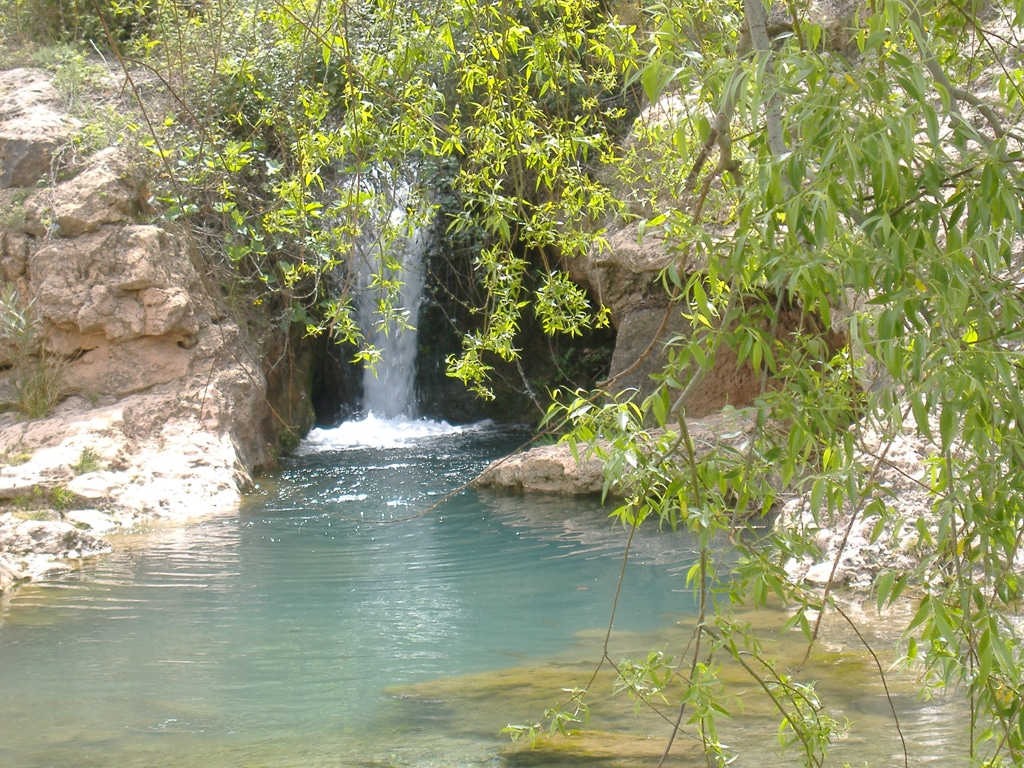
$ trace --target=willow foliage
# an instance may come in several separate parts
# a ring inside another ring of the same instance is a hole
[[[647,400],[597,406],[583,395],[554,413],[574,425],[568,440],[601,457],[627,498],[617,512],[628,526],[652,517],[693,531],[701,545],[700,559],[689,576],[701,610],[693,649],[676,682],[683,697],[720,657],[759,658],[760,645],[749,627],[735,623],[731,606],[760,604],[777,595],[793,607],[792,627],[802,627],[810,644],[817,638],[816,615],[833,608],[829,593],[807,592],[790,582],[782,563],[810,552],[815,531],[840,519],[874,522],[874,535],[916,526],[923,559],[913,572],[882,571],[876,581],[878,604],[888,605],[912,588],[918,608],[906,630],[906,659],[926,670],[926,685],[962,689],[970,701],[971,728],[964,754],[976,765],[1020,764],[1024,758],[1019,553],[1024,527],[1020,377],[1024,303],[1020,293],[1022,196],[1018,8],[973,8],[945,2],[910,4],[894,0],[861,9],[842,53],[822,45],[831,32],[799,16],[780,38],[768,39],[763,7],[748,2],[729,26],[707,26],[721,46],[709,57],[709,35],[658,37],[639,76],[651,101],[671,89],[681,108],[660,170],[677,168],[670,205],[651,198],[649,228],[660,228],[681,255],[665,279],[695,332],[681,341],[659,387]],[[691,386],[727,345],[763,373],[766,385],[754,408],[755,435],[744,452],[722,449],[697,461],[684,419]],[[784,729],[808,765],[824,765],[838,726],[818,699],[767,664],[749,671],[784,714]],[[891,443],[909,430],[930,444],[929,473],[919,481],[932,505],[928,517],[907,520],[878,477]],[[848,334],[848,349],[832,358],[813,334],[776,339],[780,305],[791,299]],[[752,509],[768,514],[780,490],[806,491],[810,518],[789,526],[777,524],[753,544],[742,533]],[[713,723],[722,710],[682,704],[717,762],[729,759]],[[695,25],[699,8],[655,8],[662,28]],[[725,556],[717,543],[724,535],[739,543]],[[694,275],[686,263],[707,265]]]
[[[596,3],[407,4],[393,0],[227,0],[189,3],[161,1],[111,4],[106,15],[146,19],[127,44],[110,37],[141,95],[155,74],[167,98],[167,116],[151,115],[149,148],[159,163],[158,197],[169,217],[186,219],[214,250],[226,253],[238,276],[280,312],[283,322],[304,321],[310,334],[328,333],[359,348],[357,358],[372,361],[376,354],[353,316],[350,299],[355,273],[370,271],[380,291],[378,306],[386,319],[407,322],[397,305],[401,284],[389,278],[388,243],[436,220],[438,181],[451,188],[458,204],[440,224],[473,244],[482,300],[479,327],[465,337],[464,354],[450,361],[450,372],[486,396],[491,361],[515,359],[521,312],[533,302],[526,285],[539,284],[541,299],[533,310],[546,330],[573,334],[607,320],[605,313],[590,310],[584,292],[564,276],[565,258],[585,253],[601,235],[597,224],[619,204],[595,178],[594,170],[614,154],[613,130],[624,118],[620,86],[636,46],[626,29],[601,15]],[[404,201],[405,217],[390,216],[398,200]]]
[[[880,607],[912,593],[917,609],[905,630],[905,656],[934,685],[961,689],[970,701],[971,737],[963,752],[976,766],[1024,763],[1024,670],[1019,623],[1024,499],[1022,224],[1022,5],[934,0],[879,0],[853,5],[837,25],[815,4],[677,0],[619,7],[590,0],[359,0],[219,0],[188,4],[166,0],[143,4],[147,21],[126,56],[148,67],[168,88],[170,117],[154,127],[150,148],[161,163],[165,210],[215,238],[242,279],[252,281],[292,319],[358,344],[363,336],[344,297],[323,290],[323,282],[362,254],[358,245],[387,220],[397,185],[447,169],[461,204],[446,226],[479,238],[480,321],[449,371],[483,392],[494,359],[515,360],[522,313],[532,308],[547,331],[572,333],[605,317],[564,274],[565,261],[601,247],[609,222],[639,220],[640,232],[661,234],[676,258],[663,277],[674,311],[691,321],[694,333],[677,340],[654,393],[642,400],[618,393],[577,393],[551,411],[576,451],[598,455],[625,500],[615,513],[630,527],[652,518],[695,533],[701,553],[689,576],[701,613],[685,666],[668,669],[660,655],[620,666],[622,687],[654,706],[676,705],[672,720],[695,725],[711,765],[729,762],[715,723],[729,707],[715,660],[736,658],[781,714],[780,741],[795,746],[807,765],[824,765],[839,727],[809,683],[774,668],[753,630],[735,620],[731,607],[783,598],[811,644],[817,635],[814,614],[832,610],[831,585],[821,594],[791,583],[782,564],[813,551],[812,531],[838,518],[874,521],[875,533],[916,527],[923,556],[919,569],[879,573],[875,586]],[[727,346],[764,376],[748,448],[695,457],[685,418],[691,390]],[[907,521],[877,479],[891,442],[910,430],[932,448],[928,474],[918,482],[932,505],[927,517]],[[795,306],[847,337],[847,347],[833,356],[815,333],[795,333],[783,343],[775,336],[782,310]],[[781,493],[806,492],[811,519],[750,536],[751,519],[770,514]],[[638,126],[628,142],[631,95],[664,106],[672,118]],[[550,728],[564,731],[585,713],[585,691],[574,691],[568,707],[547,712]],[[376,250],[382,314],[395,310],[384,248]],[[409,222],[434,216],[432,199],[415,182]],[[540,290],[531,292],[525,278],[539,264]],[[881,447],[866,455],[868,432],[881,436]]]

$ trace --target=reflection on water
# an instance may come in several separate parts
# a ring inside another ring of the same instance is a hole
[[[506,743],[497,731],[511,719],[535,717],[598,658],[626,534],[592,501],[483,494],[468,489],[433,507],[522,437],[493,431],[442,429],[443,434],[384,441],[369,449],[362,438],[343,444],[330,434],[280,470],[238,515],[139,536],[76,574],[19,592],[0,624],[0,767],[5,768],[56,766],[222,766],[491,765]],[[645,653],[650,647],[684,647],[692,604],[683,576],[694,554],[687,539],[651,529],[639,537],[616,617],[613,653]],[[854,765],[863,763],[862,747],[873,746],[877,765],[889,764],[891,744],[880,749],[871,729],[887,728],[879,690],[840,627],[828,638],[836,658],[822,658],[822,691],[837,697],[849,718],[872,726],[855,729],[840,749]],[[917,765],[948,752],[951,707],[917,704],[902,693],[901,704],[913,724]],[[618,697],[598,724],[659,734],[665,730]],[[755,733],[737,731],[737,743],[773,737],[772,727]],[[492,671],[511,667],[526,670],[497,682]],[[773,765],[771,752],[758,748],[756,765]],[[756,711],[736,722],[762,724]]]

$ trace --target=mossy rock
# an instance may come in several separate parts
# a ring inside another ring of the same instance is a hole
[[[520,766],[549,765],[561,763],[576,765],[594,762],[617,768],[627,768],[658,765],[667,744],[665,734],[642,734],[586,729],[566,735],[541,736],[531,744],[527,739],[522,739],[506,747],[501,753],[509,766]],[[676,741],[664,765],[686,764],[690,765],[699,754],[697,745]]]

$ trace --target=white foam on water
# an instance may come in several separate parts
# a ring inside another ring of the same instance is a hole
[[[391,448],[407,446],[422,440],[480,430],[490,426],[490,421],[461,426],[454,426],[444,421],[436,421],[427,419],[381,418],[372,413],[363,418],[345,422],[333,428],[316,428],[301,442],[296,452],[301,455],[365,448]]]

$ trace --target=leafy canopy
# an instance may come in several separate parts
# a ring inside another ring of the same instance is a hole
[[[169,117],[150,124],[167,216],[185,218],[284,318],[362,346],[360,356],[373,360],[342,287],[326,285],[367,253],[375,254],[384,315],[395,308],[385,249],[360,249],[366,238],[402,236],[386,226],[398,179],[414,179],[409,221],[428,221],[436,214],[428,183],[446,174],[460,203],[444,225],[477,243],[476,274],[485,299],[450,373],[485,393],[494,361],[516,359],[522,312],[531,306],[547,332],[572,332],[603,319],[564,272],[565,261],[603,247],[607,226],[634,219],[642,233],[659,233],[676,258],[663,275],[671,310],[690,320],[693,332],[676,340],[653,394],[573,393],[550,412],[576,450],[604,458],[609,487],[625,495],[616,513],[629,528],[651,518],[695,533],[701,552],[688,577],[701,611],[687,663],[669,672],[662,657],[621,665],[622,686],[651,706],[671,704],[698,729],[711,764],[729,761],[715,724],[728,705],[716,658],[737,659],[781,714],[779,737],[810,765],[823,765],[839,728],[809,684],[773,666],[752,629],[734,620],[730,608],[782,598],[810,644],[817,636],[814,614],[835,609],[830,590],[809,592],[787,577],[785,561],[815,555],[813,532],[838,520],[867,520],[877,539],[916,529],[920,566],[878,573],[874,588],[881,608],[913,589],[917,609],[906,629],[905,655],[931,686],[960,688],[971,702],[971,734],[964,753],[978,766],[1024,762],[1019,552],[1024,524],[1021,247],[1022,3],[884,0],[854,6],[834,24],[817,4],[682,1],[621,6],[582,0],[435,1],[243,0],[149,3],[128,56],[167,85]],[[746,449],[719,449],[697,459],[684,415],[694,385],[727,347],[764,377]],[[921,519],[905,519],[879,479],[890,445],[910,431],[930,447],[928,473],[917,480],[931,507]],[[792,491],[806,493],[806,513],[751,538],[750,522]],[[551,728],[564,731],[585,713],[585,691],[574,691],[569,707],[548,711]],[[640,93],[666,117],[637,123],[629,140],[631,96]],[[779,340],[780,315],[796,308],[812,321]],[[836,328],[849,342],[833,355],[820,329]]]

